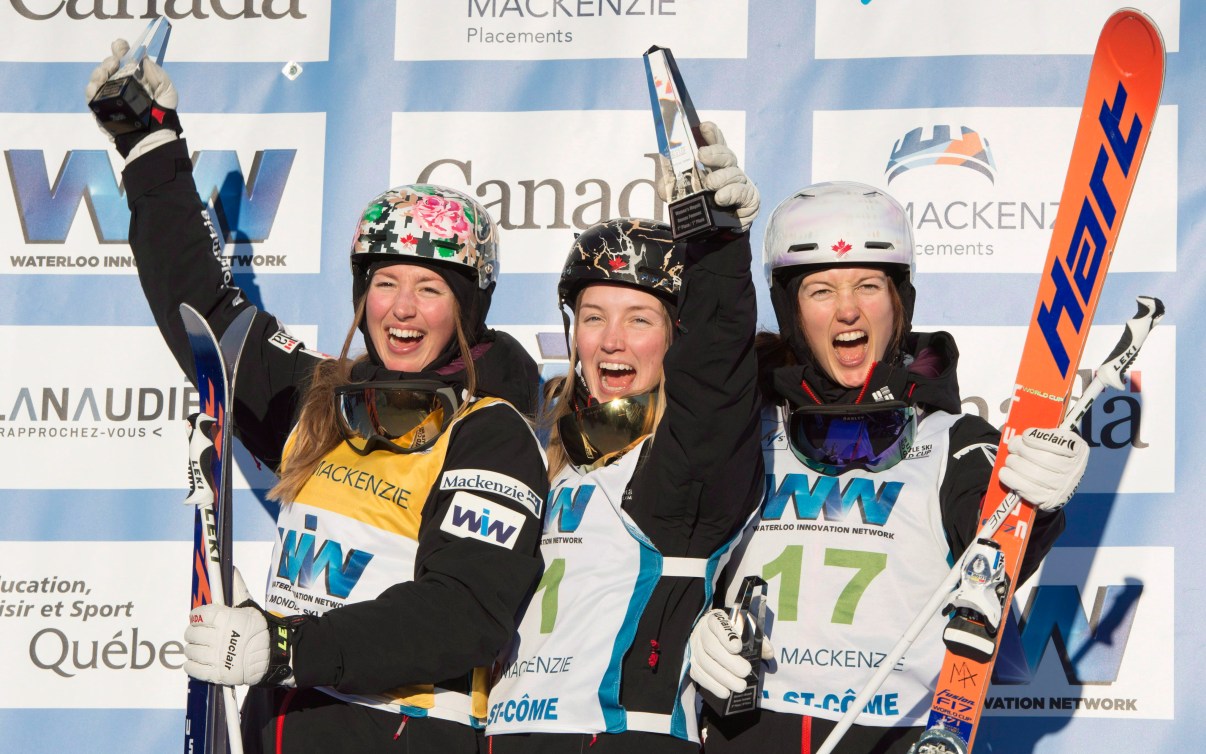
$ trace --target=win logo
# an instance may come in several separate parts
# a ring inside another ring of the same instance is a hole
[[[951,137],[951,128],[946,125],[933,125],[931,139],[922,139],[923,128],[919,127],[910,131],[894,145],[885,171],[888,185],[899,175],[909,170],[932,165],[948,165],[966,168],[984,175],[991,183],[995,183],[996,166],[988,142],[977,132],[965,126],[960,126],[960,136],[956,138]]]
[[[80,203],[84,203],[99,242],[103,244],[127,244],[130,218],[125,196],[105,150],[75,150],[67,152],[52,182],[43,150],[6,150],[4,154],[25,242],[64,244],[77,214]],[[242,172],[236,152],[232,150],[199,151],[193,154],[193,174],[201,201],[210,205],[227,241],[239,243],[261,243],[269,237],[297,151],[293,149],[258,150],[247,176]]]
[[[286,578],[293,584],[303,589],[309,589],[318,577],[325,577],[325,591],[333,597],[347,598],[373,557],[371,553],[353,549],[344,557],[341,543],[326,539],[316,550],[317,540],[313,533],[317,528],[317,516],[307,515],[305,519],[305,532],[277,529],[282,539],[281,554],[276,573],[277,577]]]
[[[453,498],[441,526],[441,530],[456,537],[475,539],[512,550],[517,540],[514,535],[521,529],[524,523],[524,515],[494,502],[484,497],[465,492],[458,492]]]
[[[817,476],[815,484],[810,485],[808,474],[785,474],[780,485],[776,488],[774,474],[768,474],[762,516],[764,521],[776,521],[782,518],[789,501],[793,504],[796,520],[818,520],[822,515],[829,522],[846,521],[854,509],[858,509],[862,522],[868,525],[885,526],[903,487],[902,482],[885,482],[876,487],[875,480],[867,478],[852,478],[842,488],[837,477]]]
[[[1014,685],[1031,683],[1048,647],[1053,646],[1069,685],[1109,685],[1117,680],[1143,592],[1142,583],[1098,586],[1091,615],[1082,608],[1080,588],[1072,585],[1038,585],[1033,589],[1020,622],[1011,608],[1001,640],[998,659],[994,668],[993,683]]]
[[[546,506],[545,533],[555,524],[559,531],[565,533],[576,531],[581,522],[587,506],[595,489],[595,485],[583,485],[576,488],[565,486],[551,490],[549,494],[550,499]]]

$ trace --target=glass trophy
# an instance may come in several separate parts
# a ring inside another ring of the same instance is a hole
[[[171,24],[165,17],[159,16],[151,22],[132,48],[120,59],[117,71],[97,92],[89,104],[90,108],[103,128],[115,137],[148,129],[152,115],[152,98],[141,81],[143,62],[148,57],[160,65],[170,35]]]
[[[720,698],[706,691],[702,692],[710,707],[717,713],[725,716],[755,710],[759,698],[762,677],[761,668],[761,655],[766,615],[767,582],[760,577],[751,575],[745,577],[741,584],[736,602],[728,607],[727,613],[734,630],[740,633],[742,644],[739,654],[751,664],[750,674],[746,676],[746,689],[739,692],[730,692],[727,698]]]
[[[673,173],[674,183],[669,204],[669,221],[675,241],[684,241],[722,230],[740,230],[740,222],[734,214],[715,205],[714,192],[704,189],[702,178],[708,171],[698,160],[699,149],[706,144],[700,132],[700,122],[671,51],[654,45],[644,54],[644,58],[659,150],[668,162]]]

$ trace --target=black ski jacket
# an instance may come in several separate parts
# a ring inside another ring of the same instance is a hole
[[[677,340],[664,359],[667,409],[625,495],[623,507],[665,557],[707,557],[733,538],[762,501],[765,473],[759,439],[760,423],[754,334],[757,318],[748,233],[734,238],[718,237],[690,244],[679,303]],[[632,647],[623,660],[620,701],[628,710],[666,712],[676,698],[683,651],[695,622],[706,603],[703,579],[677,579],[660,581],[640,619]]]
[[[517,613],[539,576],[539,519],[507,496],[484,490],[474,492],[492,503],[524,513],[525,521],[512,549],[447,534],[440,527],[454,492],[435,484],[424,506],[413,579],[407,574],[378,597],[331,610],[320,617],[311,616],[297,627],[293,674],[299,686],[328,686],[349,694],[380,692],[400,685],[436,683],[446,688],[467,690],[464,678],[472,668],[489,665],[514,632]],[[132,216],[130,237],[141,283],[156,322],[183,371],[195,382],[193,361],[177,307],[185,301],[202,313],[218,336],[248,304],[219,259],[218,244],[197,193],[186,143],[179,140],[155,149],[131,163],[122,174]],[[243,352],[233,404],[237,436],[253,455],[277,470],[315,366],[326,358],[299,345],[270,314],[258,312]],[[478,410],[453,427],[443,472],[480,470],[517,479],[543,499],[549,489],[543,457],[526,421],[513,410]],[[504,333],[490,333],[474,350],[481,393],[509,399],[521,412],[532,414],[537,376],[535,364],[518,343]],[[396,378],[399,374],[361,364],[356,371],[358,379]],[[457,385],[461,373],[424,375]]]

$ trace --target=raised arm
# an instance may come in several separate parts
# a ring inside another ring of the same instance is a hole
[[[144,64],[144,83],[152,97],[152,119],[147,130],[115,137],[115,146],[126,162],[122,180],[131,212],[130,241],[142,288],[160,332],[186,376],[195,383],[194,363],[179,313],[180,303],[189,303],[203,315],[219,337],[239,312],[250,305],[221,261],[219,237],[198,195],[192,174],[192,163],[175,108],[179,97],[169,75],[149,59]],[[281,451],[293,422],[297,401],[320,357],[301,348],[299,343],[279,333],[284,329],[267,313],[257,313],[240,366],[234,405],[240,438],[252,453],[274,468],[279,465]],[[123,40],[116,40],[111,54],[93,72],[85,92],[89,99],[117,69],[117,61],[128,46]]]
[[[734,209],[744,225],[741,233],[717,235],[689,244],[675,339],[665,358],[666,409],[647,455],[632,482],[632,498],[624,506],[664,554],[707,557],[729,539],[761,500],[763,464],[759,438],[759,399],[756,361],[753,346],[756,318],[748,227],[756,215],[759,202],[757,189],[750,183],[715,125],[704,124],[704,133],[711,145],[701,150],[700,160],[713,169],[705,178],[705,187],[716,191],[716,204]]]

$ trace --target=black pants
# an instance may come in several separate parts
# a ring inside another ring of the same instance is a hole
[[[588,734],[505,734],[486,737],[486,754],[699,754],[699,745],[664,734],[631,731],[617,734],[600,734],[596,736]]]
[[[725,717],[715,715],[705,704],[703,721],[706,736],[703,750],[705,754],[811,754],[817,750],[837,724],[833,721],[765,710],[761,710]],[[848,730],[833,754],[907,754],[908,749],[920,736],[925,727],[905,728],[891,728],[854,725]]]
[[[403,715],[343,702],[314,689],[251,688],[243,708],[243,740],[246,754],[334,754],[340,752],[374,754],[481,754],[484,736],[469,726],[434,718],[409,718],[399,733]]]

